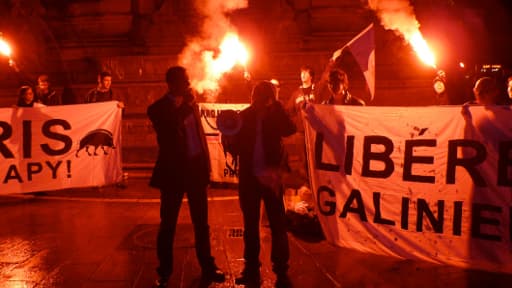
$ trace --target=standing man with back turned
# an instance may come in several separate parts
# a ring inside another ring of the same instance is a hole
[[[189,79],[185,69],[179,66],[175,66],[168,69],[166,76],[168,92],[148,107],[147,112],[156,133],[159,150],[158,156],[149,185],[160,189],[161,204],[160,209],[160,226],[157,238],[157,255],[159,261],[157,287],[167,287],[167,282],[173,270],[173,245],[179,212],[183,197],[186,191],[192,221],[194,228],[196,254],[202,271],[201,281],[208,283],[215,282],[219,283],[224,282],[225,276],[217,267],[211,254],[208,219],[207,194],[207,188],[210,178],[209,154],[203,129],[200,122],[198,106],[195,102],[190,86]]]

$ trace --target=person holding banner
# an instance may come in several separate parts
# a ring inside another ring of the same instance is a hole
[[[289,157],[288,159],[289,163],[288,164],[292,172],[296,179],[301,184],[295,185],[295,189],[303,186],[308,187],[310,186],[308,176],[307,157],[306,152],[304,130],[304,125],[301,113],[301,110],[309,103],[317,103],[314,79],[315,79],[315,73],[312,67],[305,65],[300,68],[300,73],[301,85],[294,91],[287,104],[287,110],[294,121],[298,132],[290,138],[290,143],[285,143],[285,147]]]
[[[507,105],[512,105],[512,76],[509,76],[507,79],[507,96],[508,96],[504,104]]]
[[[159,278],[156,282],[156,287],[167,287],[167,283],[173,269],[173,245],[180,207],[186,191],[192,221],[194,228],[196,254],[202,270],[201,281],[207,283],[215,282],[220,283],[225,281],[225,274],[218,269],[211,254],[208,219],[207,187],[210,179],[210,165],[208,148],[199,115],[199,108],[193,97],[188,76],[185,69],[180,66],[175,66],[168,69],[166,76],[168,92],[148,107],[147,112],[156,134],[159,151],[150,182],[150,186],[160,189],[161,204],[160,209],[160,225],[157,237],[157,254],[159,262],[158,272]]]
[[[252,93],[252,105],[240,112],[242,125],[239,132],[235,135],[234,146],[239,156],[239,199],[244,221],[244,254],[245,266],[241,276],[234,281],[236,285],[260,286],[260,263],[259,259],[260,245],[259,225],[261,201],[263,201],[270,225],[272,241],[271,260],[273,264],[273,271],[277,276],[276,287],[291,287],[291,282],[287,275],[289,255],[289,251],[283,197],[283,191],[280,176],[283,163],[283,151],[282,138],[296,133],[296,128],[292,120],[288,115],[280,102],[275,99],[275,89],[270,81],[262,81],[255,86]]]
[[[338,105],[353,105],[364,106],[365,102],[361,99],[357,97],[350,94],[348,90],[349,86],[349,83],[347,75],[342,69],[334,68],[329,71],[328,78],[328,86],[331,96],[321,104]]]
[[[107,71],[103,71],[98,74],[98,85],[87,93],[84,100],[84,103],[92,103],[110,101],[114,100],[118,101],[118,108],[125,108],[124,102],[121,101],[114,96],[111,86],[112,84],[112,74]]]
[[[34,93],[32,87],[26,85],[21,87],[20,87],[18,96],[17,107],[34,107],[35,101]]]
[[[489,105],[496,105],[500,104],[499,97],[499,90],[495,79],[490,77],[480,77],[476,82],[473,88],[473,92],[476,99],[465,104]]]
[[[35,95],[36,101],[41,103],[47,106],[61,105],[61,101],[60,97],[56,92],[50,85],[49,78],[47,74],[41,74],[37,79],[37,85],[35,89]]]
[[[316,103],[315,98],[315,89],[314,78],[315,74],[313,69],[309,66],[305,65],[300,68],[300,72],[301,84],[293,93],[291,97],[288,102],[288,108],[292,114],[292,116],[300,117],[300,110],[305,103]],[[296,120],[297,125],[302,125],[301,118]],[[299,126],[297,129],[301,129]]]

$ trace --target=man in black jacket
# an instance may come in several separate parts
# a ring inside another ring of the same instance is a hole
[[[61,96],[57,95],[55,89],[51,88],[48,75],[44,74],[38,77],[37,81],[37,85],[35,89],[35,94],[36,101],[40,102],[47,106],[62,105]]]
[[[161,220],[157,240],[157,254],[160,266],[156,269],[160,277],[156,283],[158,287],[167,287],[167,281],[173,270],[173,244],[179,212],[183,197],[186,191],[192,221],[194,228],[196,254],[202,270],[202,281],[209,282],[224,282],[225,276],[217,267],[211,254],[208,219],[207,192],[210,176],[209,155],[204,133],[200,120],[198,106],[195,102],[191,90],[187,73],[183,67],[177,66],[167,69],[166,78],[169,92],[148,107],[147,112],[156,133],[159,151],[151,179],[149,185],[160,189],[161,200],[160,215]]]
[[[340,69],[335,68],[329,71],[328,80],[328,86],[331,96],[321,104],[340,105],[348,105],[365,106],[365,102],[361,99],[349,93],[348,89],[349,87],[348,76],[344,71]]]
[[[98,74],[98,85],[87,93],[84,100],[84,103],[93,103],[111,101],[118,101],[117,107],[121,108],[125,108],[124,102],[119,99],[118,95],[114,94],[111,87],[112,83],[112,74],[107,71],[103,71]]]
[[[283,151],[282,138],[293,134],[297,131],[294,123],[286,113],[282,105],[275,98],[275,88],[271,82],[263,81],[255,86],[252,93],[252,104],[240,113],[242,124],[241,128],[235,139],[235,148],[239,156],[239,199],[244,221],[244,254],[245,266],[241,276],[234,281],[237,285],[259,286],[260,282],[260,267],[259,256],[260,248],[259,225],[261,200],[263,200],[268,217],[272,236],[271,260],[273,264],[273,270],[277,276],[276,287],[290,287],[291,283],[287,275],[289,255],[289,251],[283,199],[283,191],[280,179],[280,169],[283,162]]]

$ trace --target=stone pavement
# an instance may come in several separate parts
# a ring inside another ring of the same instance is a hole
[[[127,188],[109,187],[65,190],[0,197],[0,288],[29,287],[64,287],[82,288],[151,287],[156,275],[154,269],[157,265],[155,246],[159,208],[158,191],[147,187],[147,178],[133,178],[128,181]],[[289,273],[295,287],[487,287],[511,287],[512,275],[467,270],[419,261],[406,260],[363,253],[330,245],[324,240],[303,238],[290,233],[291,260]],[[209,189],[209,213],[212,249],[218,266],[227,273],[227,282],[220,284],[213,284],[209,287],[235,287],[234,280],[243,268],[242,253],[242,221],[235,189]],[[181,210],[175,245],[175,269],[168,287],[201,287],[199,282],[200,270],[195,256],[192,227],[186,201]],[[264,281],[261,287],[273,287],[274,276],[271,271],[270,259],[270,231],[262,225],[262,274]]]

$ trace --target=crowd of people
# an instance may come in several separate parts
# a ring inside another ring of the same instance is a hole
[[[279,86],[277,81],[260,81],[253,87],[251,105],[240,113],[241,127],[231,143],[235,157],[239,157],[239,200],[244,222],[244,255],[245,265],[240,277],[235,279],[236,285],[246,285],[250,287],[259,287],[261,280],[259,255],[260,251],[260,206],[263,202],[271,231],[272,243],[271,254],[272,268],[276,275],[275,287],[291,287],[291,282],[287,274],[289,257],[289,251],[281,174],[283,163],[283,150],[282,138],[305,132],[299,111],[308,103],[315,103],[314,86],[313,82],[314,74],[311,68],[306,66],[301,69],[301,85],[286,107],[277,99]],[[160,190],[161,203],[160,212],[160,226],[157,238],[157,254],[159,261],[157,287],[167,287],[167,283],[173,269],[173,246],[179,212],[184,194],[187,193],[192,221],[194,226],[196,254],[202,270],[202,282],[223,282],[226,278],[216,265],[211,253],[207,212],[207,186],[209,182],[209,154],[198,111],[198,106],[194,99],[187,72],[182,66],[170,67],[166,74],[168,92],[149,106],[147,112],[157,136],[159,151],[151,179],[150,185]],[[348,76],[338,68],[329,73],[328,86],[332,95],[324,104],[364,105],[364,102],[348,93]]]
[[[365,101],[350,93],[348,75],[340,69],[334,68],[328,72],[327,83],[329,97],[321,101],[315,90],[315,73],[311,67],[303,66],[300,70],[301,84],[292,95],[286,105],[278,99],[279,85],[278,80],[257,82],[252,89],[250,106],[240,112],[241,126],[233,137],[232,149],[239,162],[239,201],[244,223],[244,268],[239,277],[235,279],[235,284],[258,288],[262,280],[260,272],[260,206],[263,201],[271,232],[272,243],[271,254],[272,268],[276,276],[275,287],[292,287],[292,282],[288,276],[289,249],[283,193],[282,169],[287,165],[282,140],[293,135],[301,135],[296,138],[301,148],[301,165],[306,172],[304,185],[309,186],[303,123],[301,112],[308,104],[345,105],[366,106]],[[155,283],[156,287],[166,287],[173,270],[173,247],[180,207],[186,192],[194,230],[196,255],[201,268],[201,281],[223,283],[226,277],[216,264],[211,252],[209,236],[207,190],[210,180],[210,157],[197,103],[185,67],[175,66],[168,69],[165,76],[168,89],[166,93],[147,108],[147,114],[155,131],[159,151],[149,185],[160,190],[160,224],[157,236],[158,278]],[[52,106],[62,104],[62,100],[51,86],[47,74],[37,78],[37,87],[23,86],[19,89],[18,107]],[[473,90],[474,99],[466,105],[512,104],[512,77],[508,77],[507,86],[508,97],[505,102],[499,97],[500,89],[495,79],[487,76],[476,80]],[[119,100],[112,91],[112,75],[108,72],[100,72],[97,78],[98,85],[87,93],[83,99],[83,103]],[[124,108],[124,103],[119,101],[118,108]]]
[[[34,86],[30,85],[22,85],[18,91],[18,99],[15,106],[20,107],[56,106],[64,104],[62,97],[52,86],[48,75],[42,74],[37,78],[37,82]],[[97,82],[97,86],[93,88],[85,95],[79,99],[75,99],[74,104],[103,102],[108,101],[118,101],[118,108],[124,108],[124,102],[121,101],[119,95],[113,93],[112,86],[112,76],[110,72],[106,71],[103,71],[98,74]]]
[[[258,288],[261,282],[260,265],[260,206],[263,201],[272,237],[271,259],[273,271],[276,275],[275,287],[292,287],[292,283],[287,274],[289,257],[289,251],[281,172],[286,163],[282,139],[297,134],[303,134],[298,138],[304,145],[304,128],[300,113],[310,102],[331,105],[366,105],[365,101],[350,93],[348,77],[344,71],[333,67],[328,73],[327,84],[330,94],[328,98],[322,101],[316,95],[313,69],[305,65],[300,71],[301,84],[284,106],[278,98],[279,82],[275,80],[259,82],[253,86],[250,106],[240,112],[241,127],[232,137],[230,145],[235,157],[239,158],[239,202],[244,222],[244,268],[239,277],[235,279],[235,284]],[[199,115],[198,105],[195,100],[186,70],[180,66],[170,67],[166,74],[168,92],[148,107],[147,112],[156,133],[159,151],[151,179],[150,185],[159,189],[161,198],[160,215],[160,226],[157,238],[158,273],[159,277],[155,283],[156,287],[166,287],[173,270],[173,245],[180,208],[185,192],[189,200],[189,207],[195,234],[195,249],[202,273],[201,281],[221,283],[225,281],[225,275],[216,265],[210,249],[207,198],[207,187],[209,183],[209,153]],[[499,102],[499,89],[495,80],[489,77],[483,77],[476,81],[473,91],[475,100],[468,103],[481,105],[508,104]],[[512,100],[512,76],[508,80],[509,96]],[[303,167],[307,172],[307,161],[303,160]],[[310,179],[305,179],[307,186]]]

